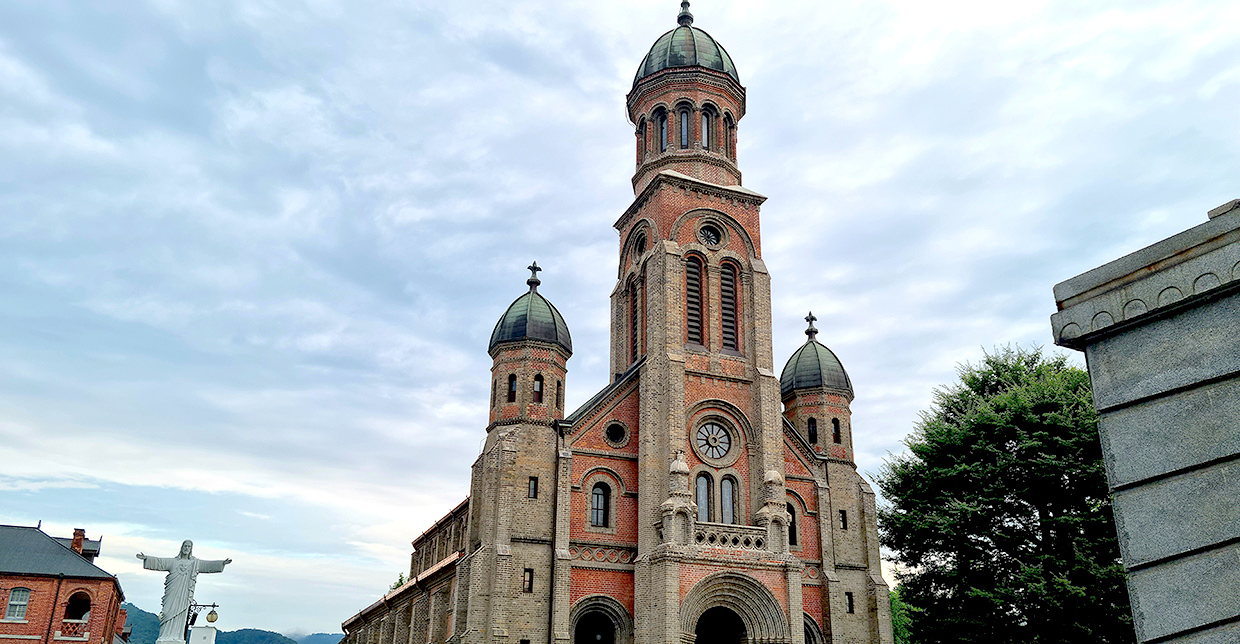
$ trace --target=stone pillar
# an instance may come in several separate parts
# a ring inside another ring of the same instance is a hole
[[[1056,344],[1085,352],[1099,416],[1099,429],[1138,641],[1232,642],[1240,640],[1240,473],[1240,276],[1240,199],[1211,211],[1207,222],[1059,284],[1054,289],[1058,311],[1050,318]]]

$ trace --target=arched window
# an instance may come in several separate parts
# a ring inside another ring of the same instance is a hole
[[[808,440],[810,444],[817,444],[818,440],[816,419],[811,417],[807,420]]]
[[[533,403],[543,403],[544,379],[540,374],[534,377],[532,395],[533,393]]]
[[[703,345],[702,321],[703,315],[702,306],[703,302],[702,295],[702,279],[703,273],[701,261],[696,257],[691,256],[686,263],[686,317],[687,341],[694,344]]]
[[[637,128],[636,134],[638,149],[638,154],[639,162],[645,157],[647,145],[647,125],[644,118],[639,121]]]
[[[788,542],[790,546],[798,546],[798,524],[795,509],[793,504],[790,501],[787,505],[787,511],[790,516],[790,519],[788,527]]]
[[[697,520],[701,522],[708,522],[712,521],[711,501],[711,493],[712,481],[710,476],[705,473],[700,473],[696,480],[696,500],[698,508],[697,513]]]
[[[668,144],[668,122],[667,114],[661,111],[658,117],[659,137],[659,152],[665,152]]]
[[[85,621],[89,620],[91,608],[91,600],[87,593],[79,591],[71,595],[66,606],[64,617],[64,621]]]
[[[630,281],[628,290],[629,308],[630,362],[636,361],[638,357],[639,341],[639,305],[638,290],[636,281]]]
[[[724,140],[723,151],[730,159],[735,160],[735,132],[733,120],[730,115],[724,117]]]
[[[833,418],[832,422],[833,442],[837,444],[841,444],[842,440],[840,422],[838,418]]]
[[[690,113],[688,109],[681,109],[679,115],[680,149],[686,149],[689,147],[690,135]]]
[[[727,524],[737,524],[737,512],[736,481],[730,477],[724,477],[721,482],[721,522]]]
[[[498,386],[498,380],[494,380],[491,395],[491,405],[493,408],[496,403]]]
[[[561,380],[556,380],[556,409],[563,410],[563,384]]]
[[[702,110],[701,115],[701,141],[703,150],[710,150],[713,143],[711,139],[712,127],[711,129],[712,121],[711,113],[707,110]]]
[[[609,518],[610,488],[607,484],[599,482],[595,484],[592,489],[591,500],[591,525],[595,527],[609,527]]]
[[[30,589],[22,587],[16,587],[10,590],[5,617],[5,619],[12,620],[20,620],[25,619],[30,596]]]
[[[739,345],[738,340],[737,315],[737,273],[734,265],[725,262],[720,273],[720,293],[722,345],[724,349],[737,350]]]
[[[516,402],[516,396],[517,392],[516,383],[517,378],[515,374],[510,374],[508,378],[508,383],[507,402],[511,403]]]

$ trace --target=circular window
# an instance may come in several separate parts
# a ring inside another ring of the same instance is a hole
[[[728,431],[722,425],[712,422],[708,422],[699,427],[696,434],[696,445],[700,453],[709,458],[720,459],[727,455],[731,447],[732,439]]]
[[[698,233],[698,237],[701,242],[708,246],[715,246],[719,244],[722,238],[722,234],[718,228],[711,224],[706,224],[699,229]]]
[[[613,423],[605,429],[604,436],[607,441],[614,446],[619,446],[625,444],[627,440],[627,433],[624,427],[617,423]]]
[[[647,243],[645,234],[640,234],[637,239],[634,246],[636,254],[639,255],[643,254],[646,250]]]

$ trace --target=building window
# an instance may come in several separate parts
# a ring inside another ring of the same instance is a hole
[[[510,374],[508,378],[508,383],[507,402],[512,403],[516,402],[517,389],[516,384],[517,378],[515,374]]]
[[[637,128],[636,135],[638,142],[638,151],[639,161],[645,157],[646,153],[646,143],[647,131],[646,122],[643,118],[639,123]]]
[[[595,483],[592,489],[591,500],[591,526],[598,527],[609,527],[609,519],[610,487],[604,483]]]
[[[631,362],[636,361],[638,357],[639,339],[639,330],[638,326],[639,316],[639,310],[638,291],[636,281],[629,282],[629,312],[630,334],[630,356]]]
[[[787,511],[790,516],[788,531],[788,542],[790,546],[798,546],[798,524],[795,509],[792,503],[788,502],[786,506]]]
[[[737,275],[735,266],[729,263],[724,263],[720,274],[721,302],[721,320],[722,344],[724,349],[738,350],[737,320]]]
[[[711,122],[712,120],[710,114],[707,110],[703,110],[701,114],[701,136],[702,148],[705,150],[711,150]]]
[[[530,568],[525,568],[524,571],[522,591],[526,593],[532,593],[534,589],[534,570]]]
[[[723,151],[730,159],[735,160],[735,156],[734,145],[735,145],[734,124],[730,115],[724,118],[724,147]]]
[[[544,378],[541,375],[535,375],[533,382],[533,403],[543,403]]]
[[[854,613],[854,598],[852,592],[845,592],[846,607],[847,613]]]
[[[736,481],[730,477],[724,477],[721,482],[721,522],[727,524],[736,524],[737,509],[736,496]]]
[[[848,530],[848,519],[846,510],[839,510],[839,514],[841,530]]]
[[[22,587],[15,587],[10,592],[7,607],[5,615],[5,619],[14,620],[20,620],[25,619],[30,596],[30,589]]]
[[[808,441],[812,444],[817,444],[818,440],[816,419],[811,417],[807,422]]]
[[[498,386],[498,380],[493,381],[493,386],[491,394],[491,405],[493,408],[496,402]]]
[[[90,617],[91,607],[91,600],[87,593],[79,591],[71,595],[66,606],[64,617],[64,621],[88,621]]]
[[[832,430],[833,442],[836,444],[841,444],[842,440],[840,422],[838,418],[832,418]]]
[[[556,385],[556,408],[562,411],[563,407],[563,385],[561,380],[557,380]]]
[[[697,257],[690,257],[686,264],[686,307],[687,341],[693,344],[704,345],[702,329],[702,272],[702,263]]]
[[[711,501],[711,492],[712,482],[711,477],[707,474],[703,473],[697,476],[696,483],[697,520],[701,522],[708,522],[712,521]]]
[[[660,113],[658,118],[659,132],[659,152],[665,152],[668,144],[668,121],[666,113]]]
[[[682,109],[679,113],[680,137],[680,149],[687,149],[689,146],[690,134],[689,136],[690,124],[690,112],[686,109]]]
[[[538,494],[538,477],[531,476],[528,480],[528,492],[527,494],[528,498],[537,498]]]

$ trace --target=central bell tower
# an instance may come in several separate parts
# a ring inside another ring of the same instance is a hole
[[[618,376],[639,368],[641,445],[639,450],[638,557],[635,563],[636,618],[641,644],[681,644],[682,634],[699,626],[681,623],[684,591],[708,577],[746,571],[736,579],[759,580],[763,589],[735,590],[770,595],[754,602],[783,607],[770,631],[791,644],[801,644],[801,562],[788,552],[780,383],[773,369],[769,272],[761,258],[759,215],[764,196],[742,186],[737,159],[738,126],[745,113],[745,90],[729,54],[709,34],[695,27],[687,2],[682,2],[677,27],[658,39],[640,65],[627,101],[628,116],[636,128],[635,199],[615,224],[621,242],[618,283],[612,295],[612,371]]]

